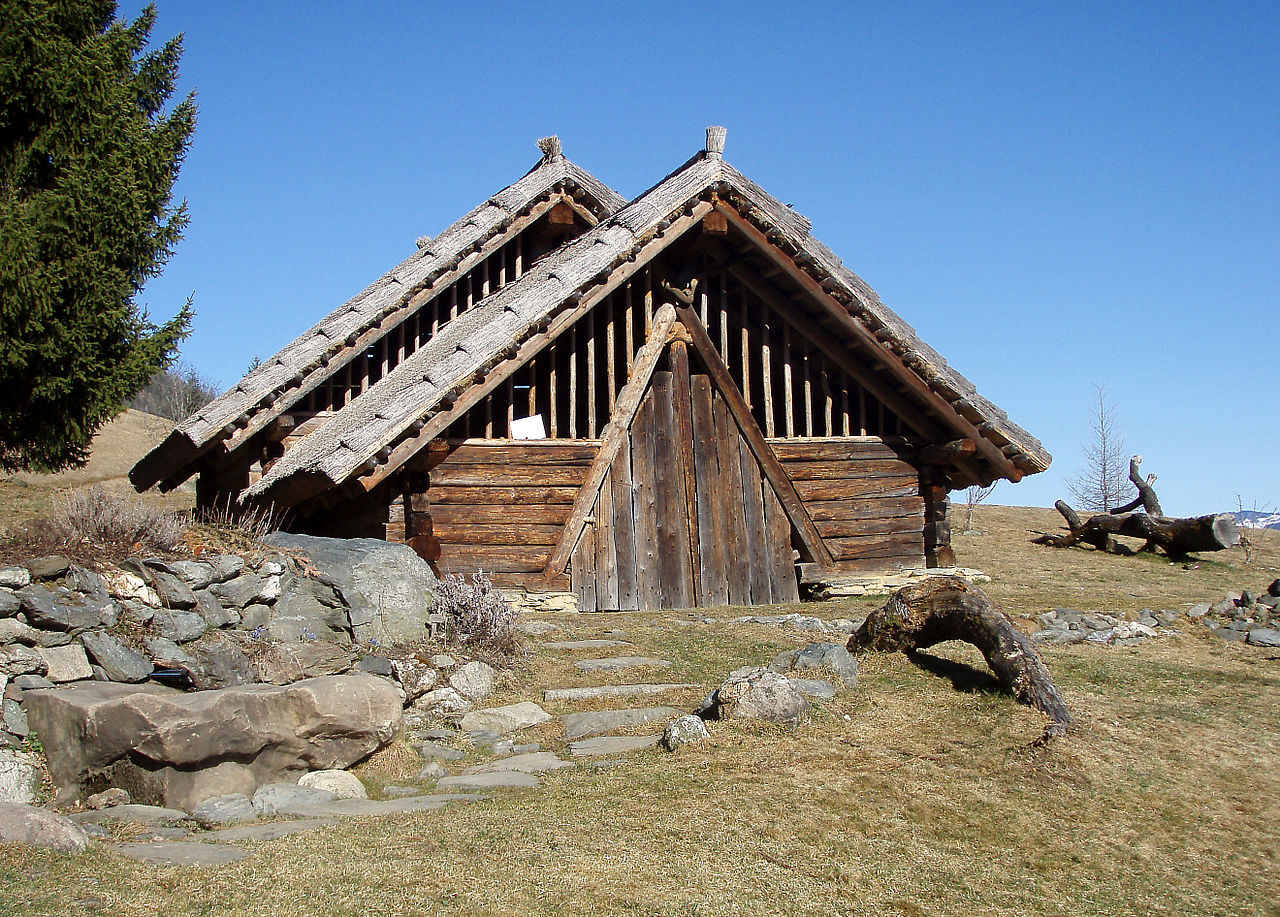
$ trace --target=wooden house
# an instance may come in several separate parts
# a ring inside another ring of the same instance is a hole
[[[527,175],[480,206],[182,424],[132,470],[134,486],[172,488],[196,473],[201,506],[273,505],[298,532],[407,541],[442,573],[485,570],[506,588],[576,592],[583,609],[670,608],[796,600],[799,577],[953,564],[947,515],[949,490],[1043,471],[1051,461],[1043,446],[979,393],[810,233],[809,221],[762,190],[722,159],[724,130],[712,127],[704,150],[630,203],[563,157],[555,138],[540,142],[543,158]]]

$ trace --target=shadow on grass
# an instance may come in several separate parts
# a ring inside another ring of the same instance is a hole
[[[1009,693],[989,671],[976,668],[966,663],[955,661],[921,651],[909,651],[905,654],[915,664],[926,671],[949,680],[957,691],[965,693],[972,693],[1005,695]]]

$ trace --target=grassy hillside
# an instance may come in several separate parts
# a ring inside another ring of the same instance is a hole
[[[862,657],[859,688],[822,706],[801,729],[713,723],[711,741],[672,753],[640,752],[611,769],[577,767],[549,775],[540,790],[497,793],[487,802],[430,813],[360,820],[257,845],[255,855],[239,864],[201,870],[142,866],[99,846],[79,857],[0,849],[0,911],[17,914],[492,915],[959,915],[1280,914],[1275,893],[1280,854],[1280,654],[1222,641],[1191,626],[1184,634],[1131,647],[1053,646],[1044,653],[1079,726],[1047,750],[1030,747],[1043,719],[992,688],[978,655],[962,644],[939,647],[945,678],[894,654]],[[1130,613],[1216,600],[1229,589],[1264,587],[1280,573],[1280,534],[1266,534],[1260,559],[1246,569],[1237,550],[1192,565],[1033,546],[1027,530],[1057,528],[1054,511],[980,506],[977,526],[988,534],[958,538],[960,562],[991,572],[990,594],[1016,617],[1065,606]],[[589,638],[623,628],[639,652],[673,660],[662,677],[701,685],[674,702],[690,707],[730,670],[813,640],[813,634],[731,621],[746,611],[709,609],[710,623],[679,627],[660,614],[559,616],[553,639]],[[540,698],[544,688],[582,682],[569,657],[535,646],[494,703]],[[363,768],[371,788],[405,779],[422,763],[400,748]],[[826,618],[861,616],[878,602],[857,600],[802,607]],[[555,721],[532,731],[531,739],[562,752],[564,735]]]

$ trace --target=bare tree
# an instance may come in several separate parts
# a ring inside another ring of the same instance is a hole
[[[1096,385],[1096,402],[1090,421],[1091,437],[1083,446],[1086,466],[1066,480],[1066,485],[1082,508],[1091,512],[1106,512],[1125,502],[1128,482],[1127,462],[1125,457],[1126,443],[1117,430],[1115,406],[1107,401],[1105,386]]]
[[[184,420],[218,395],[216,383],[185,362],[180,362],[172,367],[154,376],[147,386],[131,400],[129,407],[164,417],[176,421]]]
[[[976,506],[986,500],[993,492],[998,482],[994,481],[986,486],[975,484],[966,489],[966,512],[965,523],[962,531],[966,534],[973,532],[973,515]]]

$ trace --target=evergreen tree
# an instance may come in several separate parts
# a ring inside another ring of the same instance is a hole
[[[144,54],[157,12],[149,5],[133,23],[116,20],[115,0],[0,0],[0,469],[57,469],[83,463],[91,436],[172,359],[192,320],[190,299],[173,319],[155,326],[133,301],[144,283],[160,273],[187,222],[185,203],[172,207],[172,189],[195,126],[196,107],[191,94],[165,114],[178,72],[182,36]]]

